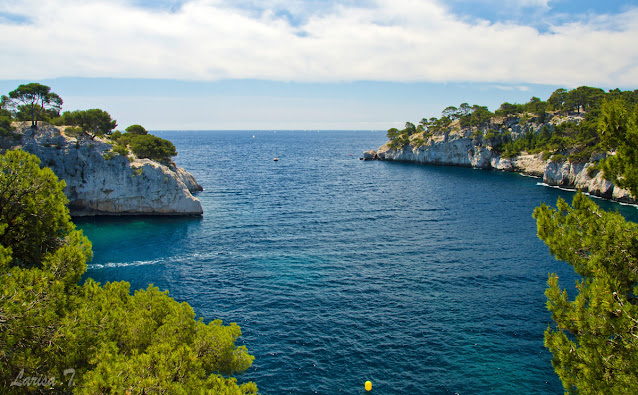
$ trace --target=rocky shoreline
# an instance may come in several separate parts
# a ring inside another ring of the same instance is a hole
[[[409,145],[399,148],[391,148],[387,142],[377,150],[364,151],[362,159],[367,160],[397,161],[437,165],[450,165],[502,171],[515,172],[539,178],[547,185],[576,190],[580,190],[591,195],[624,203],[637,204],[636,199],[631,196],[628,190],[617,187],[611,182],[604,179],[601,172],[590,168],[594,166],[595,162],[581,163],[572,163],[566,160],[554,161],[550,159],[544,160],[541,154],[530,154],[524,153],[512,158],[503,158],[490,146],[481,144],[475,137],[476,128],[457,129],[435,134],[426,139],[424,144],[419,146]],[[513,136],[522,135],[526,132],[517,124],[512,133]],[[548,124],[544,125],[530,125],[527,130],[538,129],[543,126],[554,126]]]
[[[5,137],[2,142],[2,148],[15,149],[19,148],[36,155],[40,158],[42,166],[50,167],[56,175],[66,183],[64,191],[69,200],[69,207],[71,216],[121,215],[192,215],[199,216],[203,214],[201,202],[191,194],[203,190],[191,174],[171,163],[166,165],[147,159],[138,159],[131,152],[127,157],[112,152],[112,144],[108,139],[66,136],[63,128],[45,124],[34,130],[24,123],[16,127],[14,137]]]

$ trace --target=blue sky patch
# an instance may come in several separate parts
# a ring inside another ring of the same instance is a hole
[[[596,0],[563,0],[547,1],[546,6],[542,0],[514,1],[505,2],[497,0],[452,0],[445,3],[446,7],[454,14],[469,20],[486,20],[493,23],[515,23],[535,27],[545,31],[550,25],[554,24],[584,20],[594,15],[612,15],[620,13],[632,8],[638,7],[638,1],[608,0],[604,1]]]
[[[0,24],[26,24],[31,22],[31,20],[28,16],[9,13],[4,12],[0,12]]]

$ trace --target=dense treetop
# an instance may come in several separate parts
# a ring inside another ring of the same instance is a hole
[[[49,168],[40,168],[37,156],[19,150],[0,155],[0,367],[0,388],[26,393],[35,391],[88,393],[159,393],[182,394],[202,393],[257,394],[257,386],[252,382],[239,385],[231,375],[246,371],[254,359],[244,347],[234,344],[242,333],[236,324],[223,325],[221,321],[202,322],[187,303],[179,303],[154,286],[131,293],[127,282],[108,283],[103,286],[90,279],[79,285],[80,278],[86,269],[86,262],[92,258],[91,243],[71,222],[63,192],[64,181],[59,182]],[[38,384],[19,378],[36,376]]]
[[[31,120],[33,128],[37,128],[38,121],[42,118],[46,118],[58,114],[63,102],[59,95],[52,92],[50,87],[37,83],[30,83],[21,85],[13,91],[9,92],[9,98],[7,105],[16,112],[16,117],[21,120]]]

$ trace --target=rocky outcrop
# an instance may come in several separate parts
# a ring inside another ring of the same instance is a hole
[[[376,150],[366,151],[362,159],[412,162],[428,164],[462,166],[485,169],[516,172],[540,178],[548,185],[583,191],[592,195],[627,203],[637,203],[627,190],[617,187],[613,183],[603,179],[602,173],[591,168],[595,163],[572,163],[565,160],[555,161],[542,159],[542,154],[522,154],[512,158],[503,158],[488,144],[483,144],[478,136],[486,132],[473,128],[451,128],[423,139],[423,135],[411,136],[411,144],[398,148],[392,148],[388,143]],[[529,131],[536,134],[546,125],[551,132],[553,124],[531,124],[524,128],[518,124],[510,126],[508,130],[513,139],[519,138]]]
[[[68,198],[71,215],[77,216],[100,215],[201,215],[203,212],[201,204],[191,193],[203,189],[189,173],[173,164],[167,166],[148,159],[137,159],[131,154],[124,156],[114,153],[108,140],[66,136],[62,129],[49,125],[41,125],[37,131],[21,124],[16,131],[20,139],[15,139],[11,148],[21,148],[38,156],[44,166],[50,167],[59,178],[64,180],[66,184],[64,191]]]
[[[365,151],[363,154],[362,160],[376,160],[378,159],[377,152],[374,150],[368,150],[370,151]]]

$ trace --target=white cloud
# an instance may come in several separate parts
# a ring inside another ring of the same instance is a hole
[[[204,80],[238,78],[307,81],[376,80],[395,81],[472,81],[516,84],[529,83],[575,86],[581,84],[608,86],[638,86],[638,8],[633,8],[620,15],[592,17],[588,20],[558,25],[543,33],[532,27],[506,23],[470,22],[452,15],[440,2],[432,0],[392,0],[329,2],[312,12],[299,8],[299,2],[291,2],[290,13],[304,17],[293,23],[279,12],[288,4],[285,0],[271,0],[266,3],[273,11],[263,8],[263,3],[243,1],[257,6],[241,11],[228,0],[194,0],[185,2],[175,11],[137,7],[124,0],[95,1],[65,0],[26,0],[0,4],[0,13],[29,16],[31,23],[0,23],[0,73],[3,79],[38,79],[65,76],[153,78]],[[526,5],[547,6],[546,0],[519,0]]]

